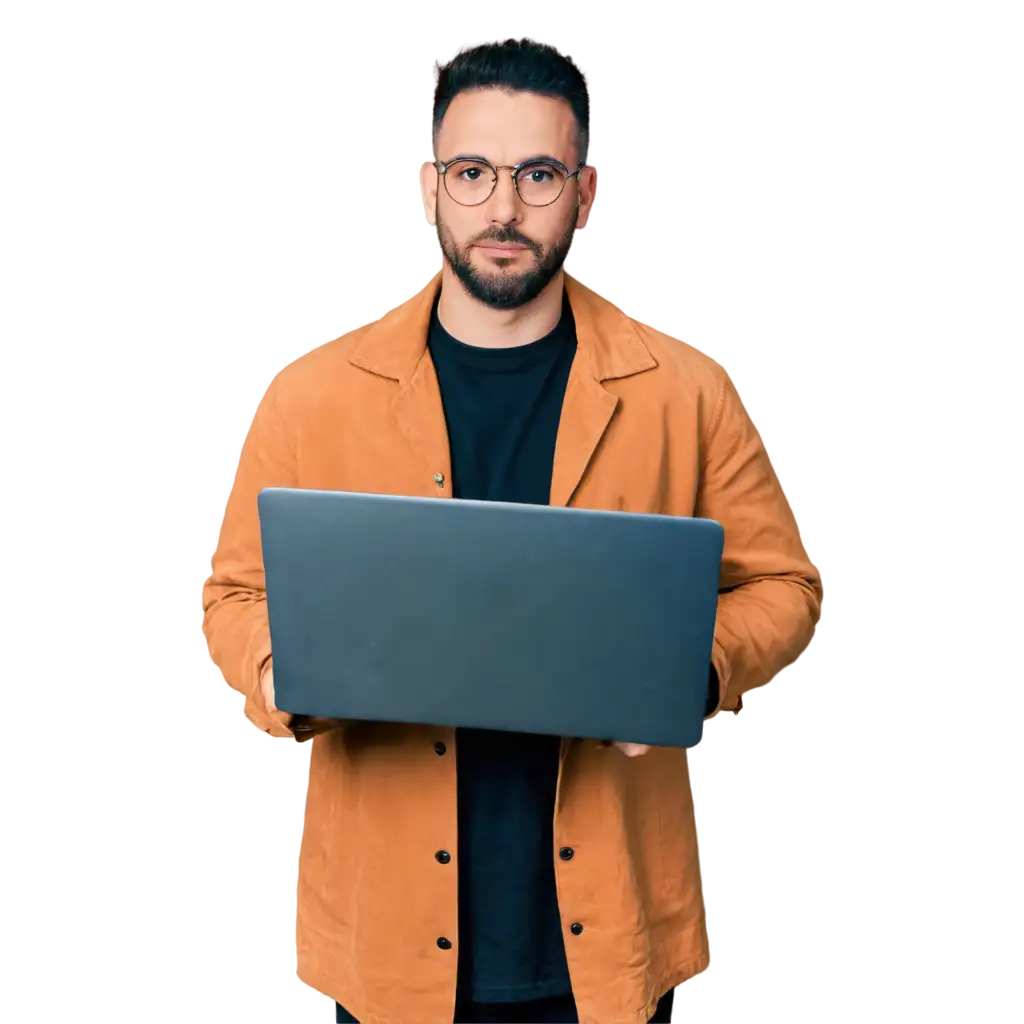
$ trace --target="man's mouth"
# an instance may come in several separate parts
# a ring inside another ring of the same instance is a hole
[[[498,256],[512,256],[522,251],[526,251],[527,247],[520,245],[496,243],[488,243],[478,243],[476,247],[481,249],[488,254]]]

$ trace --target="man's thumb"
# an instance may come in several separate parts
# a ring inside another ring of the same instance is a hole
[[[277,710],[274,698],[273,671],[272,666],[268,664],[261,677],[261,688],[267,710],[272,712]]]

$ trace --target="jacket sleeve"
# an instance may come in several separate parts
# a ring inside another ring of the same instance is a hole
[[[257,727],[279,738],[295,735],[290,726],[292,715],[279,711],[268,713],[260,691],[260,673],[271,657],[271,649],[257,500],[258,492],[267,486],[296,486],[296,460],[277,407],[276,378],[261,400],[243,446],[212,563],[212,575],[203,583],[203,629],[212,659],[221,670],[227,683],[245,696],[245,714]]]
[[[805,553],[794,517],[758,433],[750,419],[730,378],[720,367],[720,384],[703,445],[702,468],[696,515],[718,521],[724,527],[724,547],[712,660],[719,686],[718,705],[706,717],[711,718],[721,710],[741,711],[743,693],[767,683],[782,669],[794,661],[809,644],[819,618],[823,592],[819,573]]]

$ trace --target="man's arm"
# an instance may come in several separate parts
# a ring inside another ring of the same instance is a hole
[[[264,670],[270,666],[270,631],[266,608],[266,597],[257,497],[264,486],[296,486],[296,466],[289,433],[278,406],[281,374],[272,374],[255,400],[238,452],[231,465],[231,478],[217,519],[215,540],[210,549],[208,568],[200,582],[200,645],[212,672],[228,689],[242,698],[242,712],[252,728],[270,739],[293,740],[289,714],[268,707],[260,683]]]
[[[810,641],[819,618],[823,591],[819,574],[805,553],[794,517],[759,436],[725,370],[721,371],[719,391],[703,444],[702,471],[696,515],[720,522],[724,529],[724,550],[712,659],[719,689],[717,704],[706,717],[713,717],[720,710],[740,711],[744,692],[763,685],[800,655]]]

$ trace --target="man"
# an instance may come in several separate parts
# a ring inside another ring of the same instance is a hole
[[[435,225],[443,254],[442,270],[420,294],[375,322],[308,353],[278,373],[261,402],[245,443],[204,595],[204,633],[226,680],[245,695],[247,717],[275,737],[314,738],[298,891],[298,974],[337,1002],[337,1020],[366,1022],[545,1021],[638,1022],[669,1019],[673,988],[710,964],[686,750],[469,730],[303,718],[276,709],[256,499],[263,487],[278,486],[537,503],[713,518],[724,526],[725,546],[706,716],[742,708],[742,693],[765,683],[806,648],[819,616],[822,588],[764,448],[725,370],[696,350],[632,320],[561,270],[575,230],[585,226],[595,199],[596,171],[586,164],[589,112],[585,80],[573,63],[550,48],[523,39],[466,50],[439,71],[434,108],[434,156],[419,175],[427,221]],[[436,673],[458,650],[423,651],[425,671]]]

